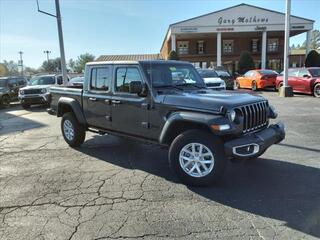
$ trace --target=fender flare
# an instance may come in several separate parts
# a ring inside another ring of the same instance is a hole
[[[76,99],[65,97],[61,97],[58,102],[57,113],[57,117],[61,117],[63,115],[62,106],[64,106],[66,105],[72,109],[72,111],[80,124],[87,124],[83,113],[82,108],[78,101],[74,100]]]
[[[165,144],[170,137],[171,131],[172,133],[172,127],[173,127],[179,122],[188,122],[192,124],[196,124],[204,126],[210,128],[210,125],[216,122],[221,122],[223,116],[219,115],[215,115],[207,113],[193,112],[181,111],[183,112],[176,112],[172,113],[167,117],[166,121],[163,126],[162,130],[159,137],[159,141],[161,144]]]

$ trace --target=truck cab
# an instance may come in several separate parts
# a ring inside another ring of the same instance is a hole
[[[52,87],[50,91],[52,95],[51,106],[47,113],[61,117],[61,131],[66,142],[72,147],[79,147],[85,140],[86,130],[101,134],[106,133],[137,140],[168,146],[169,150],[169,162],[175,172],[186,184],[195,185],[206,185],[214,183],[221,177],[228,159],[254,159],[264,153],[270,146],[283,140],[285,135],[283,123],[269,124],[269,120],[277,117],[276,111],[265,98],[244,93],[220,91],[209,89],[197,71],[190,63],[177,61],[130,61],[126,62],[97,62],[87,63],[85,71],[83,89],[60,87]]]

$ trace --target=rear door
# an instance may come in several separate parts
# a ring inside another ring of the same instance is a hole
[[[112,129],[116,131],[121,132],[132,135],[141,136],[147,136],[148,134],[149,124],[147,118],[148,101],[146,97],[142,97],[135,94],[131,94],[129,91],[129,85],[131,81],[140,81],[143,83],[142,73],[138,65],[119,65],[114,67],[114,95],[112,99],[111,105],[112,113]]]
[[[93,126],[98,128],[105,129],[111,128],[111,108],[110,106],[112,94],[111,89],[112,69],[112,65],[103,65],[99,66],[91,66],[87,68],[89,72],[87,75],[88,79],[86,83],[88,85],[84,88],[83,95],[83,107],[85,116],[87,121],[90,126]]]

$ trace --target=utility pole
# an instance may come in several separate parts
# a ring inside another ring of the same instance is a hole
[[[55,0],[56,14],[56,15],[40,10],[38,0],[37,1],[38,12],[44,13],[45,14],[56,18],[57,19],[57,23],[59,40],[60,50],[61,68],[63,80],[64,87],[65,86],[67,85],[67,75],[66,64],[64,47],[63,36],[62,26],[61,19],[60,9],[59,0]]]
[[[280,89],[279,95],[281,96],[279,97],[292,97],[293,95],[293,89],[288,84],[288,75],[289,55],[289,49],[290,29],[290,24],[291,4],[291,0],[286,0],[286,5],[285,24],[285,39],[284,58],[284,68],[283,85]]]
[[[47,56],[47,62],[49,62],[49,55],[51,52],[52,51],[45,50],[44,52]]]
[[[20,56],[20,59],[18,65],[19,66],[21,67],[21,76],[24,76],[23,63],[23,59],[22,58],[23,52],[21,51],[18,52]]]

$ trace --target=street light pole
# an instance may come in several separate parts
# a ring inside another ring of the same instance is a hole
[[[23,61],[22,57],[23,53],[24,52],[20,51],[18,52],[20,56],[20,60],[18,65],[22,66],[21,67],[21,76],[25,75],[24,74],[23,65]]]
[[[66,87],[67,83],[67,75],[66,64],[64,48],[63,36],[61,19],[60,8],[59,4],[59,0],[55,0],[56,11],[56,15],[40,10],[38,0],[36,0],[37,2],[38,12],[54,17],[57,19],[57,23],[59,39],[60,51],[61,68],[63,80],[63,83]]]
[[[284,58],[284,67],[283,84],[281,88],[279,93],[280,97],[292,97],[293,95],[293,89],[288,84],[288,75],[289,55],[289,49],[290,29],[290,24],[291,4],[291,0],[286,0],[286,5],[285,24],[285,39]]]
[[[64,86],[67,86],[67,75],[66,64],[64,48],[63,35],[61,20],[60,8],[59,4],[59,0],[55,0],[56,10],[56,15],[58,30],[59,39],[60,49],[61,68],[62,72],[63,82]]]
[[[49,62],[49,54],[52,52],[48,50],[45,50],[44,53],[46,54],[47,58],[47,62]]]

